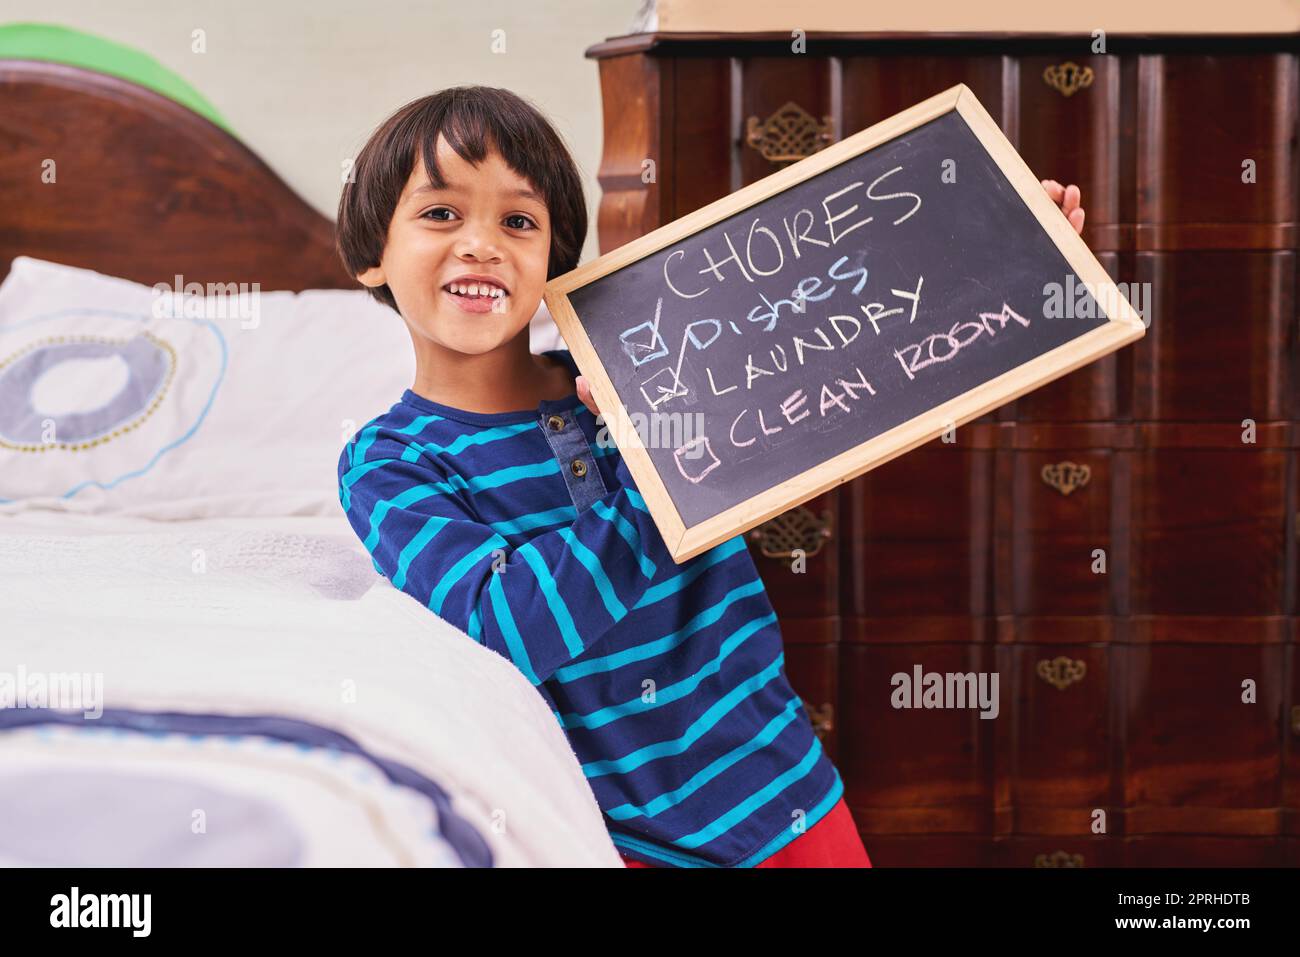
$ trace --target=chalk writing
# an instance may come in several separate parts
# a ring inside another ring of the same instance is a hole
[[[693,417],[691,427],[665,436],[646,450],[684,522],[700,522],[895,428],[1098,326],[1086,301],[1069,322],[1042,319],[1047,279],[1065,285],[1073,274],[1069,264],[961,117],[947,114],[691,233],[572,292],[569,298],[629,414]],[[933,173],[946,158],[962,168],[961,182],[939,185]]]
[[[992,324],[997,321],[999,329],[1005,328],[1007,321],[1014,320],[1024,327],[1029,327],[1030,321],[1014,312],[1005,302],[1000,313],[979,313],[980,321],[956,322],[947,333],[933,334],[919,343],[894,352],[909,379],[914,379],[916,372],[928,366],[949,361],[962,349],[986,333],[990,338],[996,334]],[[960,336],[958,330],[964,331]]]

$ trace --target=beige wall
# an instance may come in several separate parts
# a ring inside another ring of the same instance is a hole
[[[1081,0],[1072,4],[1039,0],[926,0],[895,4],[850,0],[658,0],[658,29],[665,31],[841,31],[960,32],[1005,31],[1078,32],[1090,43],[1092,31],[1111,33],[1205,33],[1300,32],[1300,0],[1238,0],[1231,2],[1204,0]]]
[[[603,139],[597,63],[582,57],[586,46],[628,31],[640,5],[639,0],[479,0],[453,3],[410,0],[313,0],[296,4],[282,0],[57,0],[0,0],[0,21],[53,23],[93,33],[145,52],[189,82],[221,113],[238,135],[312,205],[334,218],[343,160],[355,154],[375,125],[402,103],[445,86],[473,83],[505,87],[531,99],[551,118],[570,145],[586,180],[593,225],[588,237],[587,256],[596,254],[594,216],[599,194],[596,178]],[[206,31],[206,53],[193,53],[191,35],[196,28]],[[494,30],[504,30],[505,53],[491,52]]]

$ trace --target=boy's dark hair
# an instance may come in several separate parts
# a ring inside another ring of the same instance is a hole
[[[336,244],[345,268],[352,277],[380,263],[394,209],[415,165],[416,150],[420,151],[432,184],[439,189],[446,185],[434,158],[439,133],[465,161],[478,165],[494,147],[509,166],[530,182],[545,200],[552,226],[547,280],[576,267],[587,230],[587,211],[581,180],[568,149],[548,120],[533,106],[509,90],[480,86],[451,87],[408,103],[382,123],[371,136],[355,160],[352,181],[344,184],[338,210]],[[368,289],[373,297],[397,311],[397,304],[387,284]]]

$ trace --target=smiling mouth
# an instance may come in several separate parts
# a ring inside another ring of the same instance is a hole
[[[465,282],[454,282],[446,284],[443,289],[453,295],[468,299],[472,301],[480,299],[493,299],[504,298],[509,295],[506,289],[491,283],[480,281],[469,281]]]
[[[460,309],[466,312],[477,314],[492,312],[505,312],[509,294],[503,287],[481,281],[459,281],[445,284],[442,289]]]

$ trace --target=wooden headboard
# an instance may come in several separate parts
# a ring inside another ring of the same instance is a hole
[[[361,287],[345,272],[334,249],[333,222],[307,204],[249,149],[215,124],[163,96],[119,78],[66,65],[34,61],[0,60],[0,280],[7,274],[13,256],[24,255],[90,269],[147,284],[172,283],[178,273],[186,283],[258,282],[262,291]],[[55,183],[42,182],[47,160],[53,160]]]

